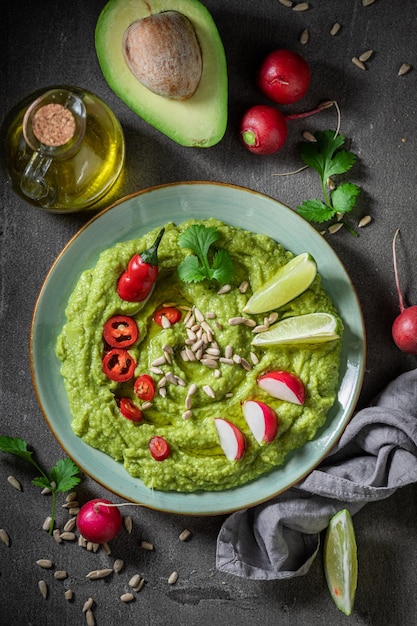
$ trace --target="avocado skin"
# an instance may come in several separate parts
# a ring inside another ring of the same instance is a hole
[[[95,36],[96,53],[104,77],[115,94],[141,118],[180,145],[191,147],[210,147],[220,142],[226,132],[228,111],[228,86],[227,65],[223,44],[215,22],[206,7],[197,0],[110,0],[103,9],[97,21]],[[127,65],[123,53],[123,37],[126,30],[133,22],[161,11],[177,11],[187,17],[193,25],[201,48],[203,63],[203,70],[199,85],[193,96],[186,101],[172,100],[153,93],[137,80]]]

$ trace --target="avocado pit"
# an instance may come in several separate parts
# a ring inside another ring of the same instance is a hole
[[[186,100],[192,97],[200,82],[203,64],[201,51],[195,30],[190,20],[182,14],[176,11],[165,11],[133,22],[125,31],[123,43],[123,52],[126,63],[138,81],[155,94],[168,98],[178,100]]]

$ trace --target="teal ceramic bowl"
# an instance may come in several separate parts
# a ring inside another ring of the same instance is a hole
[[[31,364],[33,381],[39,404],[50,429],[66,453],[90,477],[121,498],[161,511],[194,515],[214,515],[227,513],[265,501],[294,485],[314,469],[337,442],[353,414],[363,382],[365,355],[365,330],[359,301],[348,275],[333,249],[315,229],[293,211],[270,197],[240,187],[206,182],[186,182],[147,189],[118,202],[96,216],[74,236],[55,261],[44,282],[34,310],[31,332]],[[312,441],[290,454],[283,466],[243,486],[221,492],[200,492],[188,494],[150,490],[138,479],[131,477],[121,464],[87,445],[72,433],[71,426],[72,419],[60,370],[60,363],[55,354],[55,343],[65,321],[66,303],[81,273],[86,269],[94,266],[101,252],[118,242],[135,238],[169,221],[180,223],[191,218],[204,219],[210,217],[218,218],[232,225],[271,236],[295,254],[309,251],[315,259],[326,290],[336,304],[345,326],[338,397],[323,426]]]

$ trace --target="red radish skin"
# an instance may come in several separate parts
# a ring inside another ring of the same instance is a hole
[[[259,444],[272,442],[276,437],[278,430],[278,423],[275,411],[268,405],[262,402],[253,400],[247,400],[243,405],[243,412],[245,419],[252,434]]]
[[[305,398],[305,388],[301,379],[293,373],[285,371],[272,371],[258,378],[258,385],[265,391],[275,398],[279,399],[300,405],[304,404]]]
[[[78,514],[76,523],[79,533],[88,541],[100,544],[112,540],[118,533],[122,525],[122,517],[118,508],[109,501],[104,499],[92,499],[82,506]]]
[[[257,83],[261,91],[274,102],[284,105],[294,103],[303,98],[308,90],[311,79],[311,73],[310,68],[306,60],[300,55],[292,51],[284,49],[279,49],[271,52],[264,60],[259,69],[257,77]]]
[[[417,305],[405,307],[400,286],[397,262],[396,253],[396,240],[400,230],[397,230],[394,236],[392,245],[393,249],[393,258],[395,279],[399,302],[400,313],[396,318],[392,326],[392,337],[397,347],[403,352],[411,354],[417,354]]]
[[[226,457],[227,458],[232,461],[238,461],[243,457],[245,450],[245,439],[243,433],[231,422],[222,418],[215,418],[214,421],[218,435],[220,445]]]

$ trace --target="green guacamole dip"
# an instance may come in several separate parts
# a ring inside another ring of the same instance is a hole
[[[289,452],[304,445],[325,422],[327,413],[334,403],[338,389],[341,339],[311,346],[254,348],[251,344],[254,335],[252,327],[245,324],[231,325],[228,320],[241,315],[249,296],[295,255],[267,236],[254,234],[209,218],[202,223],[207,226],[215,226],[221,235],[215,246],[227,249],[233,260],[234,274],[230,292],[218,295],[219,286],[206,282],[187,284],[178,279],[178,264],[192,251],[179,248],[177,236],[196,220],[179,225],[167,224],[158,252],[160,270],[154,290],[145,304],[130,303],[117,296],[116,283],[132,256],[150,247],[161,229],[156,229],[139,239],[120,243],[102,253],[95,267],[82,273],[65,310],[67,320],[58,339],[57,349],[73,419],[72,430],[87,443],[123,463],[127,471],[150,488],[166,491],[223,490],[246,483],[282,464]],[[102,371],[103,345],[102,333],[105,322],[114,315],[134,316],[139,328],[139,340],[128,350],[137,362],[135,377],[123,385],[109,380]],[[185,321],[188,309],[195,308],[202,312],[223,357],[230,348],[243,362],[219,362],[217,371],[197,361],[185,361],[183,356],[188,337]],[[286,370],[302,378],[306,391],[306,402],[302,406],[272,398],[257,385],[258,376],[272,370]],[[247,399],[259,400],[271,406],[278,416],[278,434],[272,443],[259,445],[253,437],[243,417],[242,404]],[[320,311],[332,313],[338,317],[341,335],[342,323],[318,273],[308,290],[278,311],[280,318]],[[122,416],[117,400],[127,395],[141,407],[141,402],[133,393],[133,380],[144,372],[154,379],[157,391],[151,405],[143,411],[143,419],[138,424]],[[238,462],[227,459],[220,445],[214,420],[217,416],[233,422],[244,434],[246,445],[244,456]],[[170,303],[182,308],[182,320],[168,328],[162,328],[152,320],[153,313],[162,305]],[[166,460],[156,461],[150,453],[148,443],[154,435],[164,436],[172,451]],[[162,356],[167,345],[174,351],[169,361],[159,367],[163,373],[156,373],[154,362]],[[191,413],[185,416],[187,395],[192,384],[198,385],[192,399]],[[165,385],[165,397],[159,393],[158,383],[168,372],[172,382]],[[245,315],[259,324],[264,324],[264,315]],[[239,287],[247,280],[250,286],[244,294]],[[212,397],[204,390],[207,385],[214,392]]]

